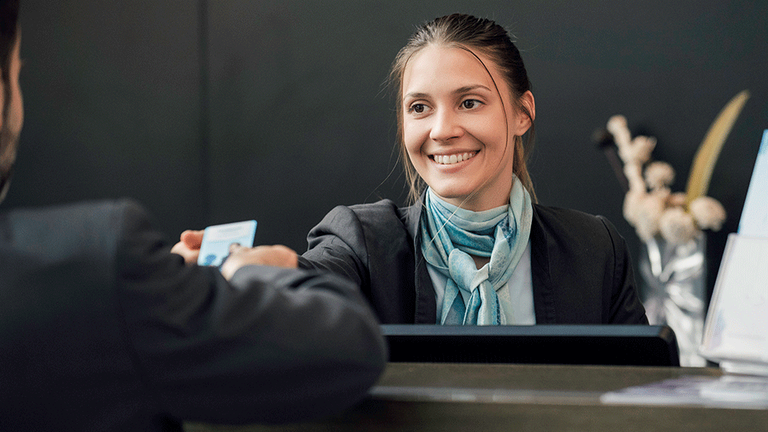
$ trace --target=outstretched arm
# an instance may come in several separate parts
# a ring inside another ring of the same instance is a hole
[[[127,335],[137,362],[137,367],[154,397],[170,415],[185,420],[219,423],[280,422],[307,419],[339,412],[363,397],[382,371],[386,361],[386,347],[376,319],[356,285],[343,278],[321,272],[257,265],[244,265],[232,271],[228,282],[216,268],[185,265],[180,257],[170,253],[140,221],[142,215],[127,215],[120,262],[120,303],[127,327]]]

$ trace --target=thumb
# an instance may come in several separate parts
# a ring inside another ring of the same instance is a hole
[[[185,245],[191,249],[199,249],[201,245],[204,231],[202,230],[186,230],[181,233],[180,239]]]

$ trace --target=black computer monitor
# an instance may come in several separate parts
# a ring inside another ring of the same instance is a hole
[[[679,366],[679,353],[675,334],[669,326],[627,325],[545,325],[523,326],[455,326],[433,325],[381,325],[382,331],[389,344],[389,361],[394,362],[506,363],[537,364],[622,365],[653,366]]]

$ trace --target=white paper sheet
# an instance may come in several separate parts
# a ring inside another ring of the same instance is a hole
[[[707,319],[701,352],[704,357],[717,361],[728,360],[760,364],[768,364],[768,238],[753,237],[731,234],[728,239]]]
[[[738,231],[740,235],[758,237],[763,237],[768,238],[768,130],[764,130],[762,140],[753,171],[743,209],[741,217]]]

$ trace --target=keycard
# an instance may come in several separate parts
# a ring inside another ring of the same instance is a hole
[[[255,220],[246,221],[210,226],[205,229],[198,259],[198,265],[207,266],[220,266],[229,255],[229,249],[232,244],[236,244],[247,247],[252,247],[253,245],[257,224]]]

